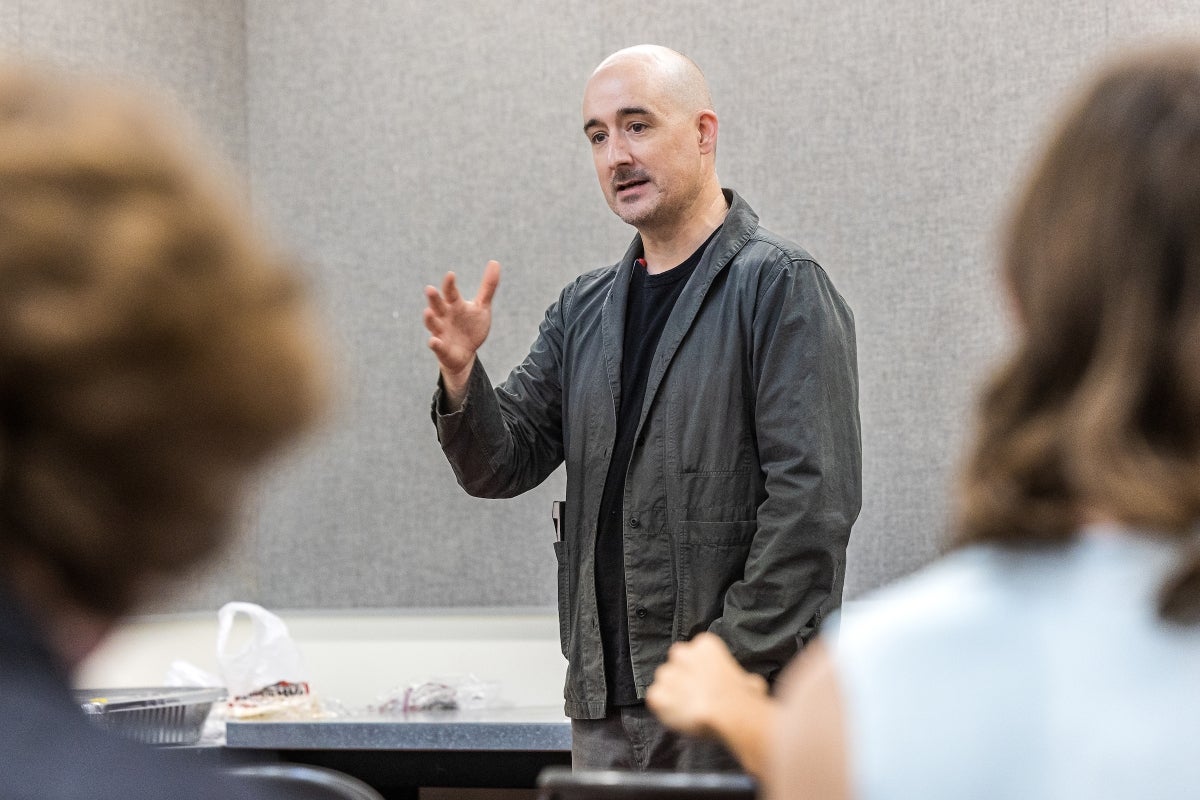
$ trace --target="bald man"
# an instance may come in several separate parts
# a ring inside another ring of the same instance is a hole
[[[451,272],[439,289],[426,286],[425,322],[441,372],[432,412],[442,447],[461,485],[475,497],[511,497],[537,485],[565,460],[567,485],[557,556],[561,645],[568,660],[565,712],[573,719],[573,761],[576,766],[704,770],[736,769],[736,761],[716,744],[671,734],[646,709],[642,699],[671,644],[708,629],[720,636],[743,667],[769,683],[840,602],[847,541],[860,507],[861,469],[853,315],[820,266],[802,248],[759,227],[755,213],[737,193],[721,187],[714,167],[719,126],[704,76],[690,58],[660,46],[641,46],[618,51],[598,65],[584,89],[582,122],[602,190],[613,212],[638,231],[620,262],[578,276],[547,311],[530,354],[505,382],[494,389],[476,353],[488,334],[501,267],[489,261],[475,299],[463,298]]]

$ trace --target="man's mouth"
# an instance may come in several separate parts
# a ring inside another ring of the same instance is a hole
[[[650,182],[647,178],[635,178],[614,182],[615,192],[620,193],[630,189],[634,189]]]

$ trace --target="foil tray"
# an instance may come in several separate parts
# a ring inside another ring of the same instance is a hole
[[[223,688],[135,687],[134,688],[78,689],[73,693],[82,710],[92,722],[111,732],[143,743],[157,745],[190,745],[199,742],[212,704],[225,698],[227,691]]]

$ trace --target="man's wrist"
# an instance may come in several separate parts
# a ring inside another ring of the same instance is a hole
[[[441,373],[442,393],[442,409],[444,413],[453,413],[461,410],[467,397],[470,378],[474,365],[474,358],[466,369],[451,373],[443,369]]]

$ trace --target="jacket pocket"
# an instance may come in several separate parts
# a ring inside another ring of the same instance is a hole
[[[687,639],[704,630],[723,613],[725,595],[730,585],[743,578],[746,562],[757,527],[756,520],[714,522],[683,521],[677,524],[676,533],[678,586],[673,639]]]
[[[570,590],[569,565],[565,541],[555,541],[553,545],[557,564],[557,598],[560,644],[561,649],[564,657],[568,657],[571,630],[570,619],[571,612],[570,603]]]
[[[752,422],[737,388],[738,381],[705,381],[698,378],[699,385],[688,385],[688,391],[675,392],[668,400],[666,428],[668,467],[673,474],[703,476],[721,479],[750,475],[756,460],[753,456]]]

